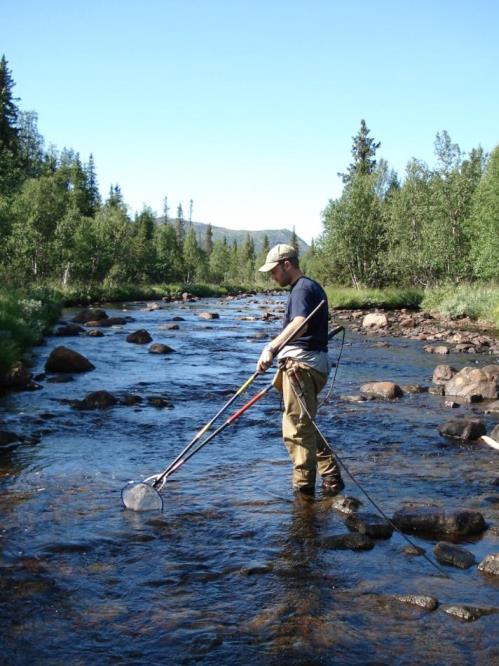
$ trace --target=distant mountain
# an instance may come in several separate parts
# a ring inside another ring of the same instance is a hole
[[[267,235],[270,247],[279,243],[290,243],[292,236],[292,231],[285,229],[277,229],[255,231],[245,230],[234,230],[212,225],[213,241],[227,239],[228,244],[232,245],[233,241],[236,240],[239,246],[243,244],[248,233],[252,236],[254,243],[256,253],[260,252],[262,245],[264,236]],[[199,243],[203,244],[208,224],[192,221],[192,225],[196,233]],[[308,244],[298,237],[299,252],[302,256],[309,248]],[[158,224],[164,222],[164,217],[155,219]],[[189,222],[185,220],[185,225],[186,231],[189,227]],[[173,225],[175,220],[169,220]]]

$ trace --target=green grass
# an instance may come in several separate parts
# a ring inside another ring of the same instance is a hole
[[[365,309],[369,308],[398,309],[402,308],[415,309],[419,308],[424,295],[424,291],[414,288],[398,289],[394,288],[378,289],[359,289],[343,287],[326,287],[325,290],[327,294],[330,306],[336,309]]]
[[[436,311],[452,319],[468,317],[472,320],[483,320],[499,329],[499,285],[493,284],[464,284],[459,286],[453,285],[439,287],[427,290],[421,305],[422,309],[426,311]]]
[[[425,290],[412,288],[360,289],[337,287],[326,287],[326,291],[330,305],[335,309],[364,309],[376,307],[389,310],[403,308],[437,312],[452,319],[468,317],[472,320],[482,320],[499,329],[499,285],[493,284],[468,284],[466,285],[452,285],[429,288]]]
[[[53,290],[45,288],[34,288],[26,290],[8,290],[0,289],[0,374],[4,373],[16,362],[22,359],[24,351],[40,340],[45,332],[58,320],[62,306],[62,302],[60,294]]]

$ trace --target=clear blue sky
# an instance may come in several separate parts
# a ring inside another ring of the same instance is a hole
[[[489,152],[499,141],[499,2],[495,0],[421,0],[417,2],[386,0],[286,0],[44,0],[3,1],[0,16],[0,50],[10,63],[20,108],[39,113],[39,129],[48,143],[77,150],[85,162],[93,152],[101,191],[106,196],[112,183],[119,184],[132,213],[148,204],[159,214],[166,194],[173,214],[180,201],[187,213],[190,199],[194,200],[193,219],[226,227],[252,229],[293,227],[306,242],[321,232],[321,213],[330,198],[337,198],[342,186],[337,174],[349,165],[352,139],[364,117],[373,137],[383,143],[378,153],[403,177],[408,160],[415,156],[433,165],[433,143],[437,132],[445,129],[464,152],[480,145]]]

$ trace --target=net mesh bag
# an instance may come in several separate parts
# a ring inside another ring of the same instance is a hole
[[[138,483],[126,486],[122,491],[122,502],[126,508],[135,511],[161,511],[163,508],[163,501],[160,494],[151,486],[146,483]]]

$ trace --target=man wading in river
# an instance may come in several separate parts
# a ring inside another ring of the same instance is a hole
[[[324,492],[333,495],[338,494],[344,487],[337,461],[318,435],[312,423],[302,411],[293,384],[301,392],[310,415],[314,419],[317,409],[317,395],[326,383],[330,367],[327,354],[328,334],[328,311],[326,294],[319,284],[304,275],[300,268],[295,247],[280,243],[270,250],[263,265],[258,271],[271,273],[272,279],[282,287],[291,286],[283,331],[263,349],[256,367],[258,372],[263,373],[272,365],[275,350],[293,331],[298,329],[306,318],[323,299],[324,305],[311,320],[298,338],[284,347],[278,355],[279,366],[273,381],[274,385],[283,397],[284,410],[282,422],[283,438],[293,465],[293,485],[295,489],[310,494],[314,493],[317,467],[322,478]]]

